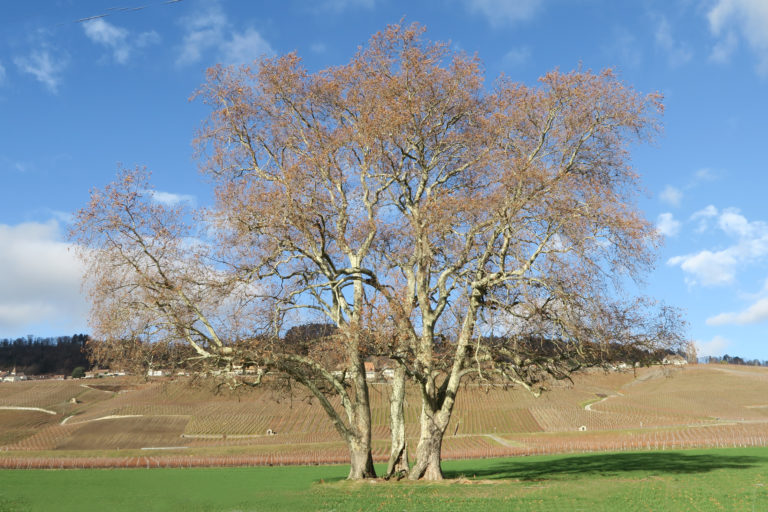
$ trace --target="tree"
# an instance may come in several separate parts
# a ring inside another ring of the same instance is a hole
[[[351,460],[350,478],[375,477],[370,448],[370,410],[363,366],[362,307],[353,309],[344,293],[346,286],[329,279],[327,283],[337,307],[334,319],[338,332],[320,339],[306,350],[297,350],[294,343],[282,343],[277,335],[283,311],[294,307],[292,284],[241,268],[239,246],[227,246],[217,252],[217,242],[233,235],[221,230],[218,240],[211,237],[212,223],[205,218],[192,219],[182,207],[168,208],[153,200],[153,193],[147,173],[141,169],[121,170],[117,180],[101,190],[93,190],[89,205],[80,211],[70,236],[80,247],[79,256],[87,263],[86,288],[92,304],[91,321],[96,340],[94,358],[104,361],[130,361],[142,368],[161,364],[179,364],[197,373],[228,378],[230,385],[258,385],[264,373],[274,368],[304,385],[315,395],[349,445]],[[237,364],[258,366],[261,370],[254,378],[235,376],[231,369]],[[300,282],[296,286],[317,289],[324,284]],[[270,286],[278,284],[283,293],[276,293]],[[331,400],[337,395],[341,411]],[[343,369],[340,375],[334,371],[338,365]],[[355,300],[363,301],[356,289]]]
[[[185,343],[196,351],[195,361],[227,365],[244,358],[265,369],[279,370],[307,387],[317,398],[350,448],[350,479],[372,476],[370,407],[363,363],[368,356],[387,356],[399,365],[391,395],[392,449],[389,474],[403,467],[406,452],[402,412],[405,378],[417,383],[421,396],[420,436],[411,478],[439,479],[442,440],[463,380],[474,377],[487,385],[518,384],[538,393],[551,378],[564,378],[582,366],[609,363],[631,349],[647,354],[680,343],[680,320],[676,312],[646,299],[622,299],[622,283],[640,277],[651,265],[659,236],[633,203],[639,180],[629,164],[627,145],[652,135],[661,106],[658,95],[640,96],[609,71],[549,72],[533,87],[500,78],[486,90],[479,60],[422,38],[422,27],[394,25],[377,34],[347,64],[309,74],[295,54],[258,60],[253,67],[213,67],[197,95],[213,109],[196,140],[202,168],[215,186],[216,205],[200,214],[196,233],[180,221],[184,213],[152,203],[141,174],[124,174],[121,183],[93,196],[91,205],[80,214],[79,234],[99,286],[94,293],[95,315],[105,334],[124,339],[139,336]],[[278,333],[302,312],[314,312],[335,327],[335,333],[304,344],[283,343]]]
[[[86,377],[85,376],[85,368],[81,366],[77,366],[79,367],[74,368],[71,374],[72,379],[76,378],[78,379]]]
[[[698,350],[696,344],[691,340],[684,345],[684,352],[686,360],[689,364],[698,364]]]
[[[441,478],[439,449],[464,377],[494,375],[530,387],[541,385],[546,374],[561,378],[583,365],[610,359],[613,345],[639,344],[646,348],[679,342],[679,320],[675,312],[618,301],[622,279],[638,277],[650,266],[659,235],[631,202],[639,181],[628,162],[628,143],[652,135],[661,106],[659,95],[641,96],[620,82],[612,72],[549,72],[532,88],[501,77],[491,90],[484,90],[479,60],[421,38],[423,28],[392,26],[372,38],[346,65],[309,74],[295,54],[260,61],[256,69],[214,67],[200,94],[214,109],[198,140],[205,159],[202,167],[216,181],[219,216],[235,235],[227,244],[249,255],[243,267],[293,282],[291,299],[314,297],[314,306],[334,318],[347,306],[343,293],[329,302],[317,286],[321,275],[329,293],[335,286],[354,286],[354,304],[376,304],[393,326],[393,342],[375,347],[399,362],[420,388],[422,397],[421,434],[411,478]],[[512,333],[505,343],[484,343],[481,333],[490,313],[506,319]]]

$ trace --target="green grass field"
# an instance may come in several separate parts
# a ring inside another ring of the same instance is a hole
[[[460,510],[622,511],[768,511],[768,448],[613,453],[456,461],[443,464],[449,481],[438,483],[384,482],[346,482],[346,466],[122,470],[0,470],[0,511],[236,511],[323,510],[327,511],[386,510]]]

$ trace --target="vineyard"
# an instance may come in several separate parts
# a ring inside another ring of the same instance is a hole
[[[317,402],[296,390],[290,393],[264,389],[236,393],[195,385],[185,378],[148,381],[128,377],[109,379],[0,383],[0,468],[110,467],[183,467],[343,463],[348,459],[345,446]],[[627,372],[595,371],[574,376],[573,382],[562,382],[537,398],[520,389],[483,388],[469,382],[459,395],[453,419],[447,431],[443,449],[444,458],[453,459],[579,452],[768,445],[768,370],[719,365],[701,365],[675,369],[656,367]],[[375,460],[385,461],[388,453],[388,388],[386,383],[371,384]],[[408,389],[406,401],[407,434],[413,447],[418,433],[419,398],[416,388]]]

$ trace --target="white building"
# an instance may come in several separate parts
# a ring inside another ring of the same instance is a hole
[[[2,380],[4,382],[15,382],[27,380],[27,378],[24,373],[17,373],[15,366],[10,374],[4,376]]]

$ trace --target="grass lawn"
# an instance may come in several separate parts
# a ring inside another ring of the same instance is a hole
[[[347,466],[184,469],[64,470],[0,470],[0,511],[236,511],[323,510],[327,511],[378,510],[472,510],[604,511],[753,511],[768,511],[768,448],[732,449],[612,453],[455,461],[444,463],[445,475],[453,481],[434,484],[427,483],[345,482]]]

